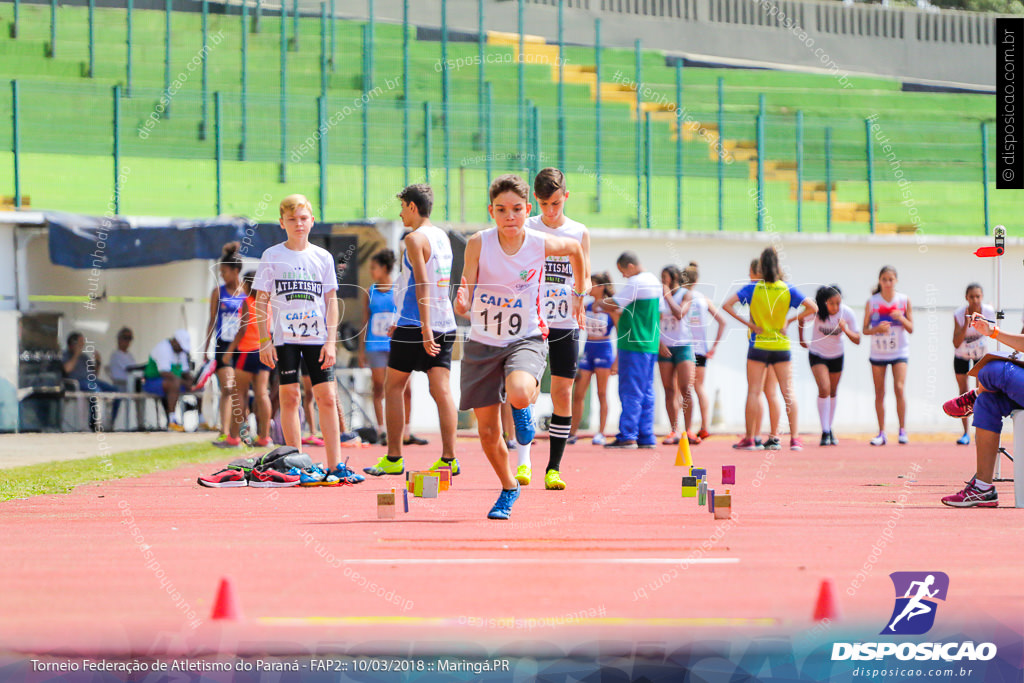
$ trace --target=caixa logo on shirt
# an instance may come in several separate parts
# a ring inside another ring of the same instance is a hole
[[[895,572],[890,575],[895,590],[895,603],[892,613],[880,635],[923,635],[933,627],[939,603],[946,600],[949,587],[949,576],[942,572]],[[933,642],[911,643],[881,642],[853,643],[834,643],[831,660],[880,660],[893,655],[899,660],[934,661],[986,661],[995,657],[997,650],[995,644],[967,642]]]

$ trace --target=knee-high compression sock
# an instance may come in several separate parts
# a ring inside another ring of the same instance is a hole
[[[831,414],[830,397],[820,398],[817,399],[817,407],[822,428],[822,432],[826,433],[830,432],[831,420]]]
[[[517,455],[518,461],[518,466],[525,466],[530,467],[532,466],[531,459],[531,443],[524,446],[520,444],[514,438],[513,441]]]
[[[829,429],[830,433],[834,424],[834,417],[836,410],[837,400],[837,396],[830,396],[830,408]]]
[[[550,452],[547,470],[559,470],[561,461],[565,448],[571,425],[571,416],[552,415],[550,422],[549,432],[550,444]]]

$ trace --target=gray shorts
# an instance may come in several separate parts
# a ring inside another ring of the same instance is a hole
[[[459,410],[467,410],[491,406],[504,402],[505,394],[504,379],[513,371],[529,372],[539,383],[546,367],[547,355],[547,341],[539,336],[517,340],[505,347],[498,347],[471,341],[464,343],[460,376],[461,396]]]
[[[368,364],[370,368],[386,368],[388,365],[390,351],[371,351],[366,353]]]

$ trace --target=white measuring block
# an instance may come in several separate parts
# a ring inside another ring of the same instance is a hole
[[[1016,410],[1011,413],[1014,425],[1014,444],[1013,451],[1015,508],[1024,508],[1024,410]],[[997,464],[997,474],[1000,466]]]

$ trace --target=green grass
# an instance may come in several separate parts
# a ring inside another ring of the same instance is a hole
[[[77,460],[64,461],[55,466],[52,462],[3,470],[3,475],[0,479],[0,502],[39,495],[68,493],[79,485],[108,480],[142,476],[153,472],[172,469],[187,463],[202,463],[216,460],[220,451],[205,443],[126,452]]]
[[[840,201],[868,201],[858,189],[866,176],[864,118],[876,115],[902,169],[933,214],[930,224],[938,233],[976,233],[981,210],[976,191],[981,175],[980,122],[993,119],[993,96],[903,92],[895,79],[856,77],[848,90],[831,76],[770,71],[687,68],[684,73],[686,113],[706,124],[717,121],[717,79],[725,81],[724,136],[727,140],[754,140],[759,95],[766,95],[766,160],[795,160],[797,110],[803,111],[804,172],[808,181],[825,178],[824,131],[831,130],[832,178],[840,183]],[[125,82],[125,11],[97,9],[96,78],[82,76],[87,53],[85,7],[59,7],[57,58],[45,58],[49,37],[49,7],[23,4],[18,40],[0,30],[0,76],[19,77],[23,193],[32,195],[34,207],[103,213],[111,194],[112,108],[112,85]],[[204,111],[200,70],[191,71],[160,122],[145,139],[137,133],[157,107],[164,83],[164,12],[139,10],[133,14],[133,96],[121,98],[121,153],[135,174],[124,190],[123,213],[208,216],[214,210],[214,147],[212,95],[206,101],[205,139],[200,139]],[[240,17],[210,15],[210,34],[223,31],[223,41],[208,53],[210,90],[222,92],[225,212],[249,214],[264,192],[304,191],[317,197],[316,150],[305,155],[302,164],[289,164],[289,183],[278,184],[276,164],[281,155],[279,19],[264,17],[260,34],[248,34],[248,95],[244,120],[240,95]],[[377,24],[374,55],[375,93],[368,107],[369,215],[379,215],[402,182],[403,87],[384,87],[401,76],[401,26]],[[606,103],[602,108],[601,160],[606,182],[626,190],[608,191],[601,212],[592,211],[594,179],[583,176],[577,182],[581,218],[596,226],[625,227],[635,223],[636,122],[627,103]],[[431,180],[442,198],[445,156],[438,43],[412,40],[408,146],[412,180],[421,180],[425,154],[430,154]],[[462,172],[467,194],[482,194],[487,144],[479,120],[476,65],[451,69],[450,160],[454,187]],[[319,18],[300,20],[300,50],[288,53],[286,158],[316,129],[319,87]],[[327,133],[329,164],[328,219],[362,218],[363,114],[354,110]],[[514,158],[519,150],[518,70],[509,47],[487,46],[486,78],[494,85],[490,151],[500,159]],[[687,225],[717,224],[717,164],[701,141],[684,142]],[[329,77],[328,116],[337,115],[362,95],[361,22],[337,21],[338,67]],[[566,170],[596,168],[595,109],[587,86],[566,84]],[[675,224],[676,145],[667,122],[652,121],[652,146],[657,224]],[[527,64],[525,97],[539,107],[544,165],[557,165],[557,93],[550,66]],[[201,48],[198,13],[172,14],[172,79]],[[751,229],[747,208],[748,163],[726,167],[727,191],[726,229]],[[643,51],[643,82],[667,101],[675,101],[675,68],[666,67],[662,51]],[[891,166],[876,141],[874,166],[882,221],[900,213],[899,203],[884,199]],[[625,48],[603,51],[603,80],[634,77],[634,52]],[[788,183],[769,190],[774,213],[795,221],[796,204],[788,200]],[[564,56],[572,64],[594,64],[592,48],[568,47]],[[477,44],[450,43],[450,60],[476,58]],[[465,199],[467,220],[483,219],[476,200]],[[11,126],[0,126],[0,149],[11,149]],[[0,1],[0,27],[10,20],[12,3]],[[458,196],[449,203],[452,221],[463,215]],[[995,135],[989,135],[990,177],[994,177]],[[10,116],[10,98],[0,96],[0,119]],[[518,162],[497,162],[493,171],[520,170]],[[424,121],[423,102],[433,104],[432,120]],[[12,195],[13,184],[4,180],[0,194]],[[814,204],[803,211],[820,225]],[[993,211],[1007,203],[994,193]],[[166,186],[180,190],[174,194],[152,189]]]

